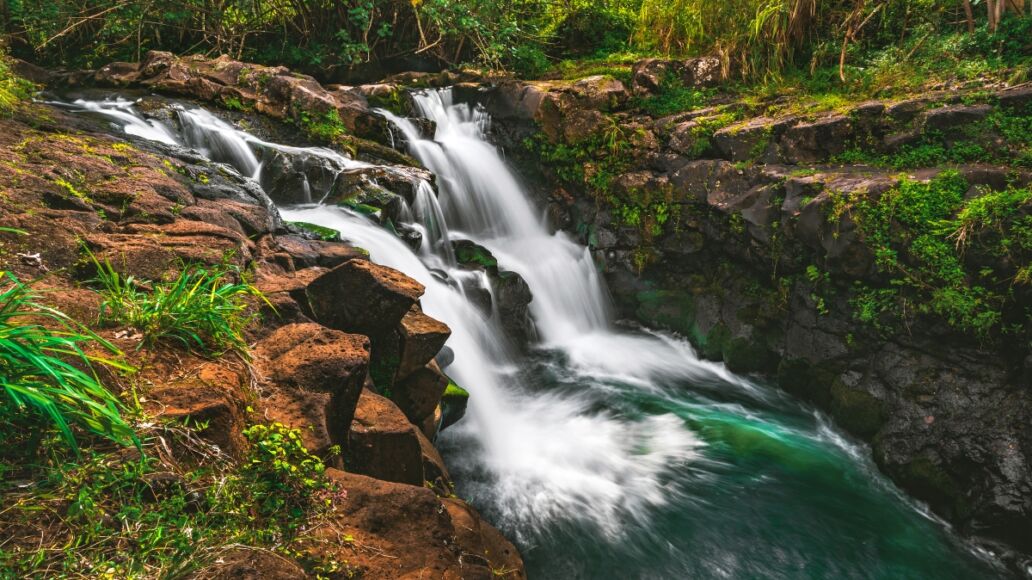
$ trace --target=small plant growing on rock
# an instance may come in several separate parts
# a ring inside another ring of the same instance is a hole
[[[123,368],[118,362],[87,355],[83,350],[84,344],[92,342],[116,354],[117,349],[72,321],[63,313],[39,304],[36,295],[15,277],[6,272],[1,275],[6,286],[0,293],[0,394],[0,422],[13,422],[28,415],[43,419],[57,428],[68,445],[77,451],[76,441],[70,425],[77,425],[113,441],[125,444],[138,443],[134,431],[121,417],[121,403],[100,382],[91,369],[91,362]]]
[[[251,284],[242,280],[241,273],[237,267],[225,263],[209,267],[194,264],[185,266],[175,279],[167,282],[141,284],[132,276],[124,276],[115,270],[109,262],[102,263],[90,254],[98,272],[96,279],[104,299],[101,309],[101,320],[111,323],[129,325],[143,334],[143,344],[152,345],[160,340],[178,342],[187,348],[208,354],[219,355],[231,349],[247,358],[248,348],[242,332],[255,316],[249,312],[249,300],[255,298],[266,301],[261,292]]]
[[[325,468],[321,460],[308,452],[303,443],[300,432],[278,423],[267,425],[258,424],[244,430],[243,434],[251,444],[250,453],[241,473],[249,483],[259,515],[266,517],[284,515],[294,518],[302,518],[308,511],[317,493],[330,488],[324,474]]]

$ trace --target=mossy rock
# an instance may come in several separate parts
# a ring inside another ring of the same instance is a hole
[[[831,412],[837,422],[849,432],[868,440],[875,436],[887,420],[887,413],[882,402],[871,394],[861,390],[851,388],[843,384],[841,380],[836,380],[831,386],[830,392],[831,400]]]
[[[637,306],[636,313],[638,320],[646,324],[666,328],[687,336],[692,337],[698,333],[695,325],[694,300],[690,293],[677,290],[646,290],[636,293]]]
[[[465,414],[468,404],[470,393],[449,378],[449,382],[441,399],[442,417],[442,421],[440,429],[442,430],[458,422]]]
[[[935,461],[925,456],[921,456],[906,464],[891,467],[889,471],[895,475],[894,479],[905,489],[919,499],[926,501],[934,510],[950,519],[961,519],[971,512],[971,507],[964,498],[960,484]]]
[[[329,228],[306,222],[287,222],[291,225],[299,229],[314,235],[319,239],[323,241],[341,241],[340,233],[336,230]]]
[[[758,339],[740,337],[731,339],[725,343],[723,351],[723,358],[729,369],[737,373],[768,372],[774,371],[778,365],[779,357],[770,349]]]
[[[497,269],[498,264],[497,260],[489,250],[469,240],[454,240],[452,244],[456,259],[459,264],[471,266],[480,266],[486,269]]]
[[[782,389],[796,396],[814,403],[823,408],[829,408],[831,403],[831,389],[840,374],[837,370],[826,365],[816,365],[808,361],[797,359],[782,359],[777,368],[777,382]]]

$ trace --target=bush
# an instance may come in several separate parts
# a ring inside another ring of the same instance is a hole
[[[5,397],[0,400],[0,422],[8,422],[26,414],[45,420],[57,428],[66,442],[74,449],[78,449],[70,425],[76,425],[121,444],[138,443],[134,431],[121,416],[121,403],[100,382],[91,369],[91,362],[127,369],[116,362],[87,355],[83,349],[84,344],[92,342],[116,354],[117,349],[72,321],[63,313],[39,304],[35,294],[11,274],[5,272],[2,277],[7,286],[0,294],[0,389]],[[46,327],[43,323],[59,326],[59,331]]]
[[[249,283],[241,281],[241,274],[238,268],[225,263],[210,267],[187,265],[173,281],[148,283],[152,290],[148,291],[131,276],[123,277],[107,262],[101,264],[94,256],[93,261],[98,270],[97,280],[104,300],[101,309],[101,322],[129,325],[142,333],[144,345],[166,340],[179,343],[187,348],[204,353],[217,355],[231,349],[244,356],[248,357],[248,347],[242,332],[254,316],[249,313],[248,299],[266,300],[260,291]]]

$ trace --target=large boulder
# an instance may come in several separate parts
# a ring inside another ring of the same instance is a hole
[[[348,431],[369,369],[369,342],[366,337],[329,329],[314,323],[298,323],[279,328],[257,344],[254,353],[259,371],[269,387],[269,397],[263,402],[268,418],[302,430],[306,445],[311,451],[325,456],[331,446],[346,443]]]
[[[313,318],[318,322],[334,329],[364,334],[375,339],[390,334],[426,289],[420,283],[393,269],[363,260],[351,260],[327,272],[312,282],[305,291]]]
[[[701,57],[685,60],[665,60],[653,58],[641,60],[632,67],[632,89],[636,95],[657,92],[671,79],[681,83],[684,87],[710,87],[715,85],[721,80],[723,73],[722,65],[720,59],[715,57]]]

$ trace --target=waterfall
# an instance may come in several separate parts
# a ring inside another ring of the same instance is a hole
[[[486,135],[491,119],[481,110],[453,102],[450,90],[415,93],[419,114],[437,124],[434,138],[424,138],[411,121],[383,112],[402,135],[411,153],[436,175],[439,196],[427,182],[416,182],[410,207],[402,207],[396,217],[424,235],[416,252],[392,231],[345,207],[315,203],[279,208],[283,218],[337,229],[345,239],[368,250],[373,261],[400,270],[426,286],[422,309],[453,329],[448,342],[456,356],[444,371],[471,394],[467,416],[442,434],[438,442],[461,496],[471,501],[520,546],[531,576],[544,578],[831,577],[982,577],[985,569],[947,531],[880,477],[867,452],[836,433],[819,414],[775,390],[731,374],[721,365],[700,360],[685,341],[666,334],[622,328],[612,322],[608,293],[588,251],[565,234],[548,232],[542,210],[535,208]],[[271,159],[294,169],[320,165],[322,178],[299,181],[304,200],[328,200],[336,176],[347,170],[397,171],[354,160],[328,149],[270,143],[232,126],[201,109],[175,105],[175,122],[143,118],[129,100],[54,102],[72,113],[97,114],[131,136],[191,148],[258,180]],[[492,292],[485,273],[456,265],[451,240],[469,239],[491,250],[502,269],[519,272],[532,291],[531,313],[541,339],[527,355],[511,347],[496,319],[479,306],[472,293]]]

